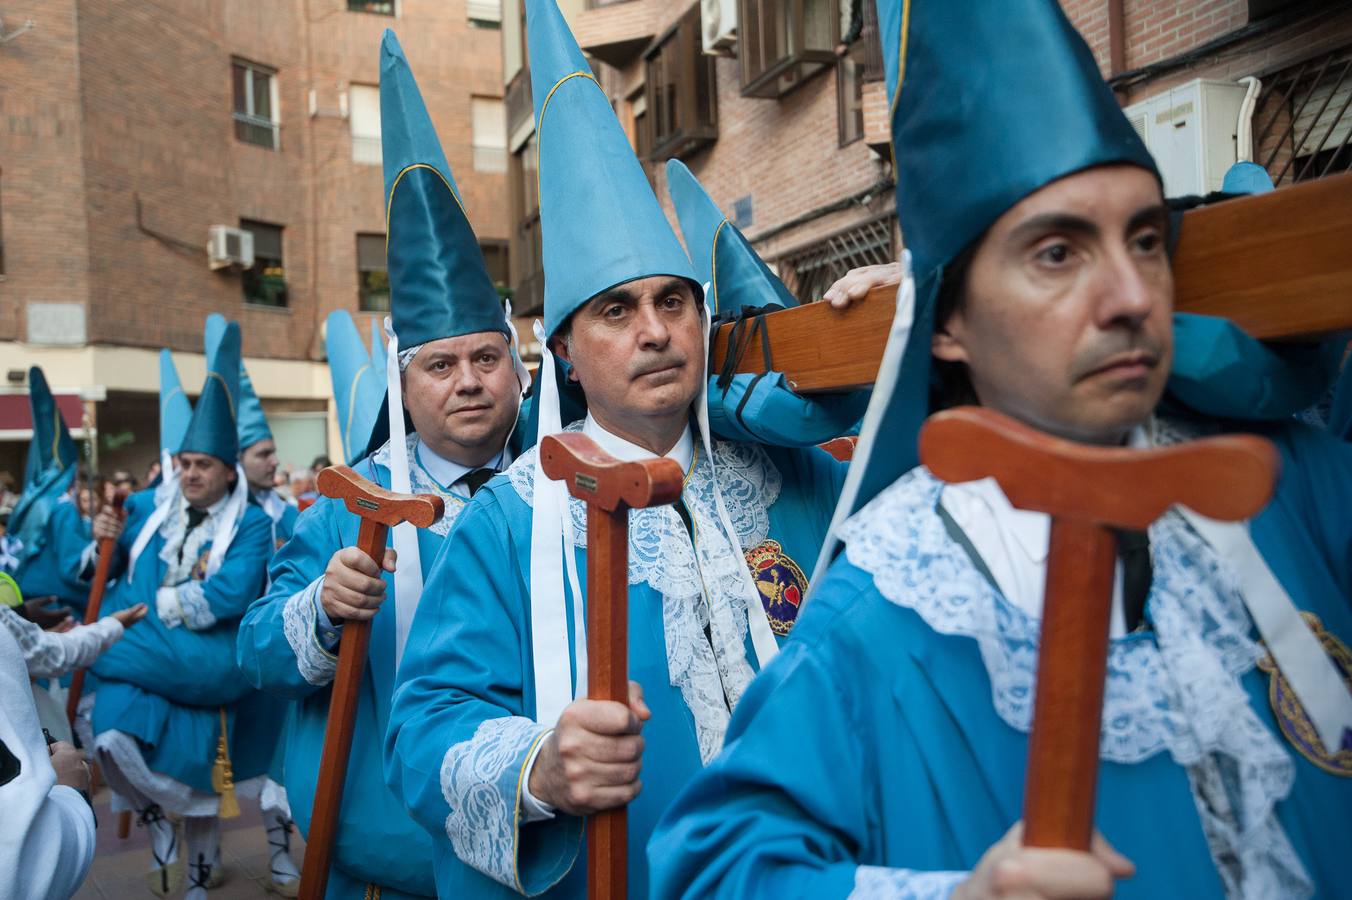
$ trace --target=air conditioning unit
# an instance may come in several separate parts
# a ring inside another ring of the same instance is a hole
[[[728,56],[732,55],[737,39],[738,9],[738,0],[701,0],[701,27],[703,51],[708,55]]]
[[[254,264],[253,234],[243,229],[224,225],[212,225],[209,230],[208,252],[210,269],[216,270],[233,266],[248,268]]]
[[[1152,154],[1163,178],[1166,197],[1176,197],[1206,194],[1220,189],[1226,172],[1237,160],[1238,119],[1247,88],[1244,84],[1196,79],[1127,107],[1123,111]]]

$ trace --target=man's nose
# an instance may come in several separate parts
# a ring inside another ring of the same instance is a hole
[[[454,379],[454,389],[457,394],[476,394],[484,389],[482,378],[478,370],[471,361],[465,361],[456,367]]]
[[[659,349],[665,347],[670,341],[671,333],[667,323],[654,306],[649,304],[644,304],[639,307],[637,319],[638,337],[639,345],[646,349]]]
[[[1097,317],[1100,328],[1122,323],[1137,327],[1146,319],[1164,296],[1158,283],[1158,276],[1124,249],[1109,255],[1099,274],[1096,289],[1099,299],[1097,306]]]

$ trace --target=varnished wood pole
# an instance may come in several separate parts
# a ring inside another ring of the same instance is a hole
[[[587,598],[588,698],[628,703],[628,641],[627,591],[628,509],[622,506],[612,512],[590,507],[587,519]],[[587,819],[588,900],[606,900],[623,895],[627,882],[627,812],[624,806],[594,814]]]
[[[684,473],[674,460],[659,458],[623,463],[609,456],[592,440],[579,432],[545,436],[539,450],[542,467],[548,478],[565,481],[571,495],[587,504],[587,609],[588,698],[628,704],[628,509],[670,504],[679,498]],[[613,900],[627,895],[627,815],[623,806],[589,816],[587,828],[588,900]]]
[[[98,541],[97,562],[84,617],[84,624],[91,624],[98,621],[101,611],[101,607],[116,550],[117,539],[103,538]],[[84,667],[74,671],[68,691],[66,710],[68,721],[74,725],[86,675]],[[124,505],[128,495],[127,489],[120,489],[114,496],[112,503],[114,511],[120,519],[125,520]]]
[[[337,668],[332,687],[318,782],[316,787],[299,890],[301,900],[321,900],[325,895],[355,726],[355,717],[368,652],[371,626],[370,619],[345,623],[339,649]],[[389,528],[405,520],[419,527],[430,527],[443,513],[443,500],[432,495],[399,495],[366,480],[344,465],[323,469],[316,482],[322,495],[344,501],[347,509],[360,517],[357,547],[381,568],[383,562]],[[367,777],[382,777],[378,772]]]
[[[371,622],[367,620],[345,622],[339,648],[337,670],[333,682],[318,780],[307,839],[300,891],[301,900],[322,900],[325,894],[353,736],[357,703],[369,646]],[[382,524],[363,517],[360,525],[357,547],[380,566],[383,560],[388,528]]]
[[[1032,846],[1088,850],[1092,833],[1111,604],[1116,558],[1116,545],[1112,531],[1100,525],[1061,518],[1052,518],[1037,670],[1037,690],[1029,742],[1024,811],[1024,844]]]

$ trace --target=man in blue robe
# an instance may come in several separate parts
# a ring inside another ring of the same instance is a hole
[[[271,554],[290,538],[299,512],[295,504],[286,500],[276,491],[273,480],[278,464],[275,440],[242,360],[240,370],[240,402],[238,411],[239,467],[245,478],[249,503],[263,510],[271,524]],[[270,716],[274,725],[270,731],[259,722],[258,734],[273,741],[272,763],[266,776],[257,784],[259,805],[269,851],[269,890],[283,897],[297,897],[299,886],[299,871],[290,854],[290,837],[293,825],[283,783],[285,722],[290,705],[278,699],[270,706],[260,699],[255,716]],[[209,348],[218,346],[228,321],[221,315],[213,312],[206,319],[203,344]],[[217,860],[209,887],[216,887],[224,878],[224,869]]]
[[[92,573],[93,555],[90,551],[91,520],[82,514],[75,495],[78,461],[77,450],[40,367],[29,369],[29,402],[34,431],[28,453],[23,493],[8,521],[10,553],[18,561],[13,574],[26,598],[50,598],[82,619],[89,589],[87,573]]]
[[[905,348],[898,370],[880,379],[842,505],[844,552],[818,584],[789,646],[750,689],[729,730],[725,750],[672,805],[649,846],[655,897],[1131,897],[1293,897],[1343,894],[1346,849],[1352,842],[1352,736],[1348,694],[1352,533],[1352,458],[1344,444],[1282,416],[1267,423],[1226,421],[1160,405],[1172,353],[1211,351],[1169,325],[1173,288],[1165,247],[1168,224],[1155,166],[1103,84],[1091,54],[1051,0],[964,2],[879,4],[894,113],[898,207],[917,275],[902,284],[894,337]],[[1246,526],[1210,522],[1184,510],[1170,511],[1144,534],[1122,535],[1115,583],[1093,852],[1023,848],[1019,829],[1049,528],[1047,516],[1014,509],[993,481],[944,486],[915,462],[915,436],[929,408],[978,401],[1062,437],[1089,443],[1156,446],[1226,429],[1254,431],[1274,439],[1283,457],[1283,478],[1272,502]],[[1238,366],[1221,390],[1249,391]],[[998,146],[1002,164],[985,164]]]
[[[546,283],[544,323],[536,332],[547,348],[537,389],[538,434],[580,430],[622,460],[668,455],[688,473],[680,503],[631,513],[629,575],[630,703],[580,699],[586,683],[584,633],[585,507],[541,473],[534,450],[525,453],[467,505],[434,565],[399,674],[388,738],[386,777],[434,841],[438,894],[447,898],[535,895],[582,897],[586,890],[585,866],[578,863],[585,814],[628,804],[629,846],[641,848],[668,799],[719,749],[732,707],[792,626],[807,583],[797,560],[816,556],[844,473],[828,455],[814,448],[779,448],[711,439],[706,396],[707,313],[700,278],[672,231],[620,126],[552,0],[533,0],[525,7],[540,151],[540,180]],[[639,854],[630,859],[628,895],[647,896],[647,867]],[[560,393],[586,403],[577,419],[563,417]],[[484,875],[468,880],[465,863]],[[714,252],[712,235],[698,252]]]
[[[432,493],[444,499],[446,515],[429,530],[405,525],[392,529],[382,571],[355,546],[360,520],[341,503],[324,497],[302,513],[293,536],[275,557],[268,593],[250,608],[242,626],[238,652],[240,667],[255,686],[296,702],[286,744],[285,776],[292,811],[303,832],[309,831],[343,620],[371,619],[372,631],[327,890],[330,897],[380,896],[385,900],[434,896],[431,841],[381,780],[381,753],[397,666],[433,559],[461,509],[477,489],[512,458],[508,443],[529,377],[519,360],[504,306],[493,286],[429,116],[398,40],[387,30],[381,48],[382,144],[389,215],[388,266],[391,281],[392,337],[386,377],[377,376],[349,318],[329,317],[328,345],[346,461],[363,477],[399,492]],[[387,403],[387,433],[372,439],[382,399]],[[406,439],[405,407],[413,428]]]
[[[92,670],[100,677],[92,718],[95,752],[110,785],[133,807],[149,830],[154,860],[147,884],[158,895],[174,894],[182,883],[187,862],[188,898],[203,899],[218,854],[219,816],[235,815],[234,780],[245,782],[265,773],[275,742],[276,717],[260,713],[274,702],[248,688],[235,665],[235,642],[240,616],[262,587],[270,548],[268,517],[247,502],[247,487],[237,466],[239,330],[231,324],[212,354],[207,379],[178,452],[179,476],[164,491],[145,490],[129,498],[125,526],[108,511],[96,518],[93,535],[118,539],[112,585],[104,603],[109,613],[144,602],[151,608],[145,620],[102,656]],[[164,816],[183,817],[186,851],[180,852],[178,835]]]

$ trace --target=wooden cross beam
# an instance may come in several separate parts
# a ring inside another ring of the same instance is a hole
[[[1228,318],[1256,338],[1267,340],[1308,340],[1352,327],[1352,172],[1272,192],[1229,200],[1185,212],[1174,263],[1176,310]],[[764,316],[774,365],[800,393],[839,391],[867,386],[874,382],[895,311],[895,288],[884,286],[843,312],[818,302]],[[735,372],[760,373],[764,368],[759,338],[740,347]],[[720,372],[728,352],[730,325],[722,325],[713,337],[709,371]]]

